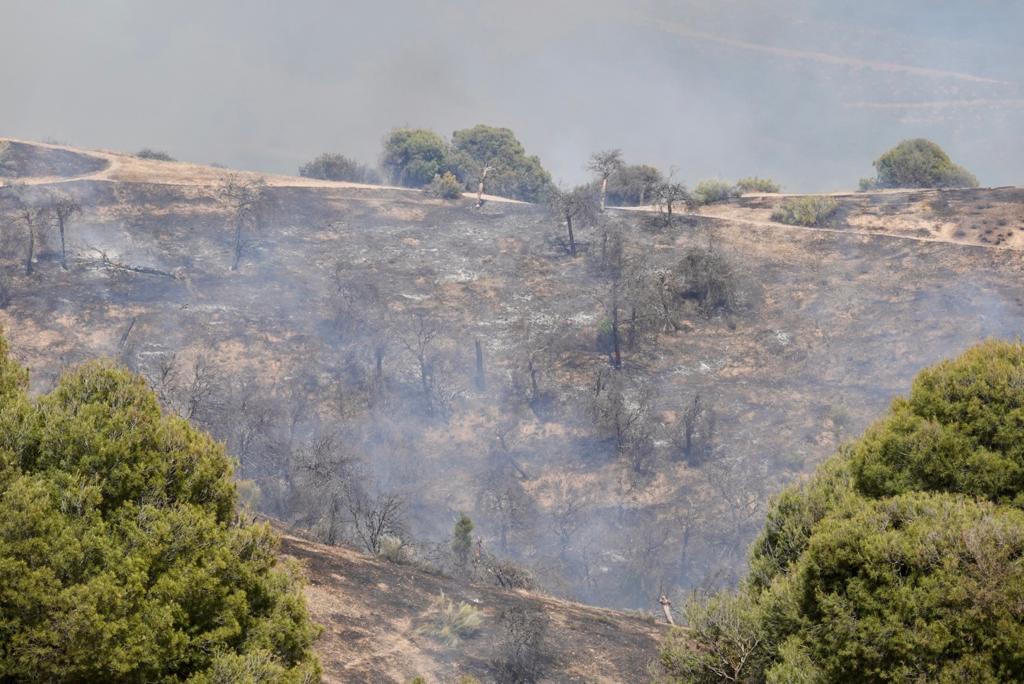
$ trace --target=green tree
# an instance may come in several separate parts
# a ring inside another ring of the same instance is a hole
[[[409,187],[422,187],[429,183],[434,177],[445,170],[448,153],[448,147],[443,138],[432,131],[425,129],[394,129],[384,139],[381,165],[393,183]]]
[[[593,153],[586,168],[596,175],[600,185],[599,208],[602,214],[605,210],[609,178],[623,168],[622,153],[620,149],[613,149]]]
[[[647,165],[623,165],[618,171],[609,177],[607,188],[607,202],[615,206],[638,206],[653,202],[656,198],[656,190],[664,181],[664,177],[657,168]]]
[[[465,570],[469,565],[473,541],[472,533],[475,525],[467,514],[461,512],[459,518],[455,524],[453,533],[452,548],[457,564],[461,570]]]
[[[772,682],[892,681],[995,682],[1024,680],[1024,420],[1024,344],[989,341],[917,375],[908,397],[895,400],[890,411],[858,440],[825,463],[811,480],[784,491],[771,506],[763,532],[752,547],[749,575],[736,594],[720,594],[711,605],[730,609],[695,614],[695,629],[664,642],[662,664],[676,682],[715,681],[712,656],[736,654],[737,635],[758,640],[745,661],[746,674],[733,681]],[[723,622],[729,630],[707,630],[707,615],[737,616]]]
[[[527,155],[523,146],[510,129],[481,125],[453,132],[449,163],[454,173],[467,187],[483,178],[486,169],[485,191],[489,193],[530,202],[541,202],[552,187],[551,177],[543,168],[538,157]]]
[[[923,138],[903,141],[888,151],[873,163],[878,174],[872,187],[894,188],[977,187],[978,182],[975,176],[962,167],[952,162],[947,153],[935,143]],[[872,183],[868,181],[861,184],[864,189]]]
[[[27,374],[8,357],[6,344],[0,339],[0,681],[214,682],[227,681],[305,681],[318,676],[319,668],[310,646],[318,631],[308,620],[296,568],[276,560],[277,540],[269,526],[244,523],[236,514],[236,494],[230,462],[219,444],[181,419],[163,415],[154,395],[140,378],[106,363],[90,363],[64,375],[52,392],[32,401],[27,395]]]

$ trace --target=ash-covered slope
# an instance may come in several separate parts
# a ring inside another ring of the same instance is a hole
[[[327,682],[367,682],[404,684],[419,675],[429,682],[455,682],[468,674],[482,681],[492,681],[508,659],[513,639],[509,627],[510,620],[527,618],[542,626],[534,658],[545,682],[585,682],[615,684],[648,680],[659,642],[669,626],[663,620],[586,606],[535,593],[503,590],[493,586],[468,584],[408,566],[377,560],[342,547],[328,546],[286,534],[282,540],[282,554],[302,561],[308,583],[306,597],[312,618],[325,628],[317,644]],[[442,599],[479,610],[480,626],[450,646],[428,629],[437,619],[437,607]]]
[[[0,188],[0,321],[19,360],[45,370],[97,356],[114,356],[151,379],[167,405],[214,432],[240,460],[239,474],[259,484],[261,510],[329,539],[346,538],[344,487],[357,480],[369,498],[393,494],[403,502],[402,538],[411,544],[446,540],[459,511],[470,514],[486,551],[526,563],[548,591],[601,605],[655,609],[659,593],[730,582],[736,577],[771,493],[802,475],[869,422],[919,369],[989,336],[1015,337],[1024,323],[1024,272],[1019,251],[689,216],[669,225],[640,213],[610,212],[602,226],[577,226],[580,257],[567,256],[561,226],[537,207],[491,201],[478,211],[469,199],[445,204],[413,191],[270,177],[259,221],[245,226],[238,269],[232,270],[236,213],[222,197],[223,170],[98,153],[109,166],[84,178],[23,177],[22,201]],[[17,203],[44,203],[51,192],[68,193],[84,207],[67,230],[68,269],[61,269],[56,232],[37,226],[33,274],[25,273],[26,234]],[[692,278],[709,263],[725,279],[729,311],[702,312]],[[612,369],[607,335],[619,307],[621,370]],[[54,380],[45,371],[32,374],[38,388]]]

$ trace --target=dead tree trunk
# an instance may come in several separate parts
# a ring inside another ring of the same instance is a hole
[[[617,288],[613,288],[611,309],[612,319],[611,324],[612,346],[612,353],[611,360],[613,368],[617,369],[621,368],[621,351],[620,332],[619,309],[619,297]]]
[[[488,166],[483,169],[481,175],[478,186],[477,200],[476,207],[478,209],[482,207],[483,203],[482,197],[484,189],[484,185],[487,174],[493,169]]]
[[[66,259],[65,230],[66,219],[62,214],[58,213],[58,226],[61,249],[61,263],[62,269],[67,270]]]
[[[486,388],[486,380],[484,368],[484,362],[482,346],[479,339],[474,340],[476,359],[476,370],[475,383],[478,390],[483,392]]]
[[[671,602],[666,595],[662,594],[659,600],[661,606],[665,616],[667,623],[674,626],[674,620],[671,613]]]
[[[574,238],[573,225],[572,218],[569,214],[566,217],[566,222],[568,234],[570,253],[571,257],[576,257],[576,246]]]
[[[244,219],[240,214],[236,216],[235,224],[234,243],[234,256],[231,268],[232,271],[237,270],[239,265],[242,251],[242,232]]]
[[[31,220],[26,222],[28,234],[28,245],[26,263],[26,274],[30,275],[33,273],[34,243],[34,237],[35,233],[33,224]]]

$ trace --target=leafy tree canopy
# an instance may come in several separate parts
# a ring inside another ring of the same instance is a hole
[[[448,149],[446,142],[435,132],[425,129],[395,129],[385,137],[381,165],[393,183],[409,187],[423,187],[446,168]]]
[[[752,547],[749,576],[739,591],[696,600],[686,608],[693,632],[673,635],[663,646],[662,663],[676,681],[720,681],[722,671],[740,682],[921,681],[1003,682],[1024,680],[1024,392],[1024,345],[989,341],[919,374],[908,397],[896,400],[888,414],[868,430],[862,438],[825,463],[812,480],[783,492],[772,505],[762,534]]]
[[[613,206],[635,206],[647,204],[653,202],[655,198],[655,191],[664,180],[660,171],[654,166],[642,165],[624,165],[608,178],[607,203]]]
[[[9,358],[6,345],[0,337],[0,681],[208,682],[309,681],[320,671],[310,646],[318,631],[308,620],[296,570],[276,562],[276,535],[265,525],[247,524],[236,515],[236,494],[230,462],[219,444],[180,418],[163,415],[154,395],[140,378],[106,363],[90,363],[64,375],[53,392],[33,400],[27,394],[27,373]]]
[[[510,129],[479,125],[471,128],[455,131],[452,138],[450,166],[463,183],[470,184],[477,182],[486,168],[490,168],[486,177],[485,190],[490,193],[525,201],[536,202],[542,201],[552,186],[550,174],[544,170],[538,157],[526,155],[524,148]]]

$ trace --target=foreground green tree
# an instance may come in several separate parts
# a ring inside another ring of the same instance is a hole
[[[888,151],[873,163],[877,173],[876,178],[862,181],[862,189],[878,188],[931,188],[954,187],[978,187],[978,182],[975,176],[962,167],[954,163],[943,149],[932,141],[922,138],[903,141]]]
[[[438,134],[426,129],[395,129],[384,139],[381,166],[392,183],[409,187],[423,187],[446,169],[448,147],[446,143]]]
[[[308,620],[296,568],[278,563],[276,535],[265,525],[248,524],[236,514],[236,493],[229,460],[220,445],[179,418],[163,415],[155,397],[140,378],[105,363],[91,363],[64,375],[53,392],[34,400],[27,395],[27,373],[8,357],[6,344],[0,338],[0,681],[208,682],[316,681],[320,670],[310,647],[318,631]]]
[[[764,530],[752,548],[749,576],[737,592],[692,601],[686,610],[693,631],[676,633],[663,645],[662,662],[670,676],[679,682],[882,682],[1024,681],[1024,419],[1024,345],[992,341],[976,346],[961,356],[920,373],[908,397],[895,400],[889,413],[860,439],[824,464],[812,480],[787,490],[773,503]]]

